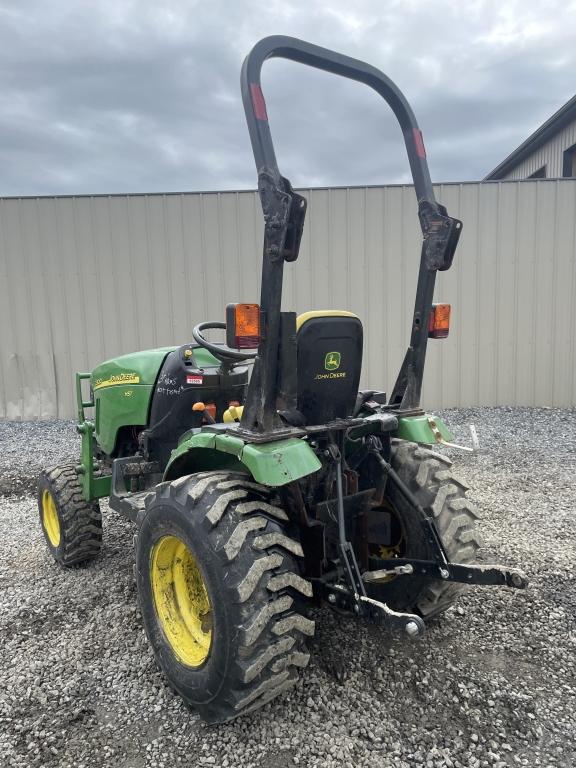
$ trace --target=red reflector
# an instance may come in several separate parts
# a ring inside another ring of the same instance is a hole
[[[267,113],[266,106],[260,84],[251,83],[250,87],[252,102],[256,119],[260,120],[267,121]]]
[[[428,333],[429,338],[434,338],[439,339],[447,337],[449,333],[451,304],[434,304],[432,307],[429,318]]]
[[[426,156],[422,133],[419,129],[413,129],[413,134],[416,151],[417,155],[421,158],[425,158]]]

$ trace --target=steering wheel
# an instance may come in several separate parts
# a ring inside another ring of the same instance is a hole
[[[257,355],[257,351],[251,352],[243,352],[230,348],[223,344],[218,344],[207,340],[204,336],[202,332],[209,329],[226,329],[226,323],[215,321],[209,321],[198,324],[193,328],[192,333],[194,340],[202,347],[206,349],[217,358],[221,361],[229,364],[235,361],[244,361],[254,359]]]

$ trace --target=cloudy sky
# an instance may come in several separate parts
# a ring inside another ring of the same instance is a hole
[[[423,131],[434,181],[480,179],[576,92],[576,1],[567,0],[273,0],[0,0],[0,195],[22,195],[235,189],[255,187],[255,173],[239,93],[239,72],[243,56],[258,39],[269,34],[291,34],[370,62],[396,81],[410,101]],[[398,127],[385,103],[366,87],[277,59],[266,64],[262,81],[281,170],[298,186],[402,182],[410,179]]]

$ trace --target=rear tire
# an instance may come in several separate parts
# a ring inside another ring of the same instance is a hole
[[[298,670],[309,663],[305,640],[314,633],[314,623],[305,616],[306,601],[312,594],[311,585],[301,577],[298,563],[303,552],[283,510],[271,503],[271,490],[252,481],[248,475],[235,472],[205,472],[160,484],[147,503],[147,510],[136,539],[136,570],[139,599],[145,630],[158,664],[177,693],[209,723],[222,723],[260,707],[297,683]],[[167,550],[176,539],[181,555],[163,562],[157,553]],[[181,572],[194,574],[183,588]]]
[[[75,467],[71,465],[64,465],[41,471],[38,482],[38,504],[41,524],[48,548],[56,561],[62,566],[71,567],[94,559],[100,553],[102,542],[102,518],[98,501],[86,502],[83,496],[82,488]]]
[[[451,474],[451,461],[444,456],[410,442],[393,440],[391,465],[408,487],[428,516],[433,518],[449,560],[455,563],[473,563],[481,546],[481,538],[476,528],[476,521],[479,516],[474,504],[466,496],[466,486]],[[456,583],[400,576],[380,585],[371,585],[368,591],[371,596],[386,603],[396,610],[417,612],[426,619],[439,615],[452,605],[466,586]],[[392,483],[388,481],[386,491],[386,499],[398,516],[404,529],[405,545],[401,556],[423,559],[433,559],[435,554],[423,533],[419,517]]]

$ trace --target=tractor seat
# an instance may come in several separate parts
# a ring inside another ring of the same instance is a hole
[[[297,409],[303,416],[306,425],[322,424],[335,419],[348,417],[353,414],[357,398],[362,362],[363,340],[363,328],[360,320],[355,314],[346,311],[327,310],[306,312],[297,317]]]

